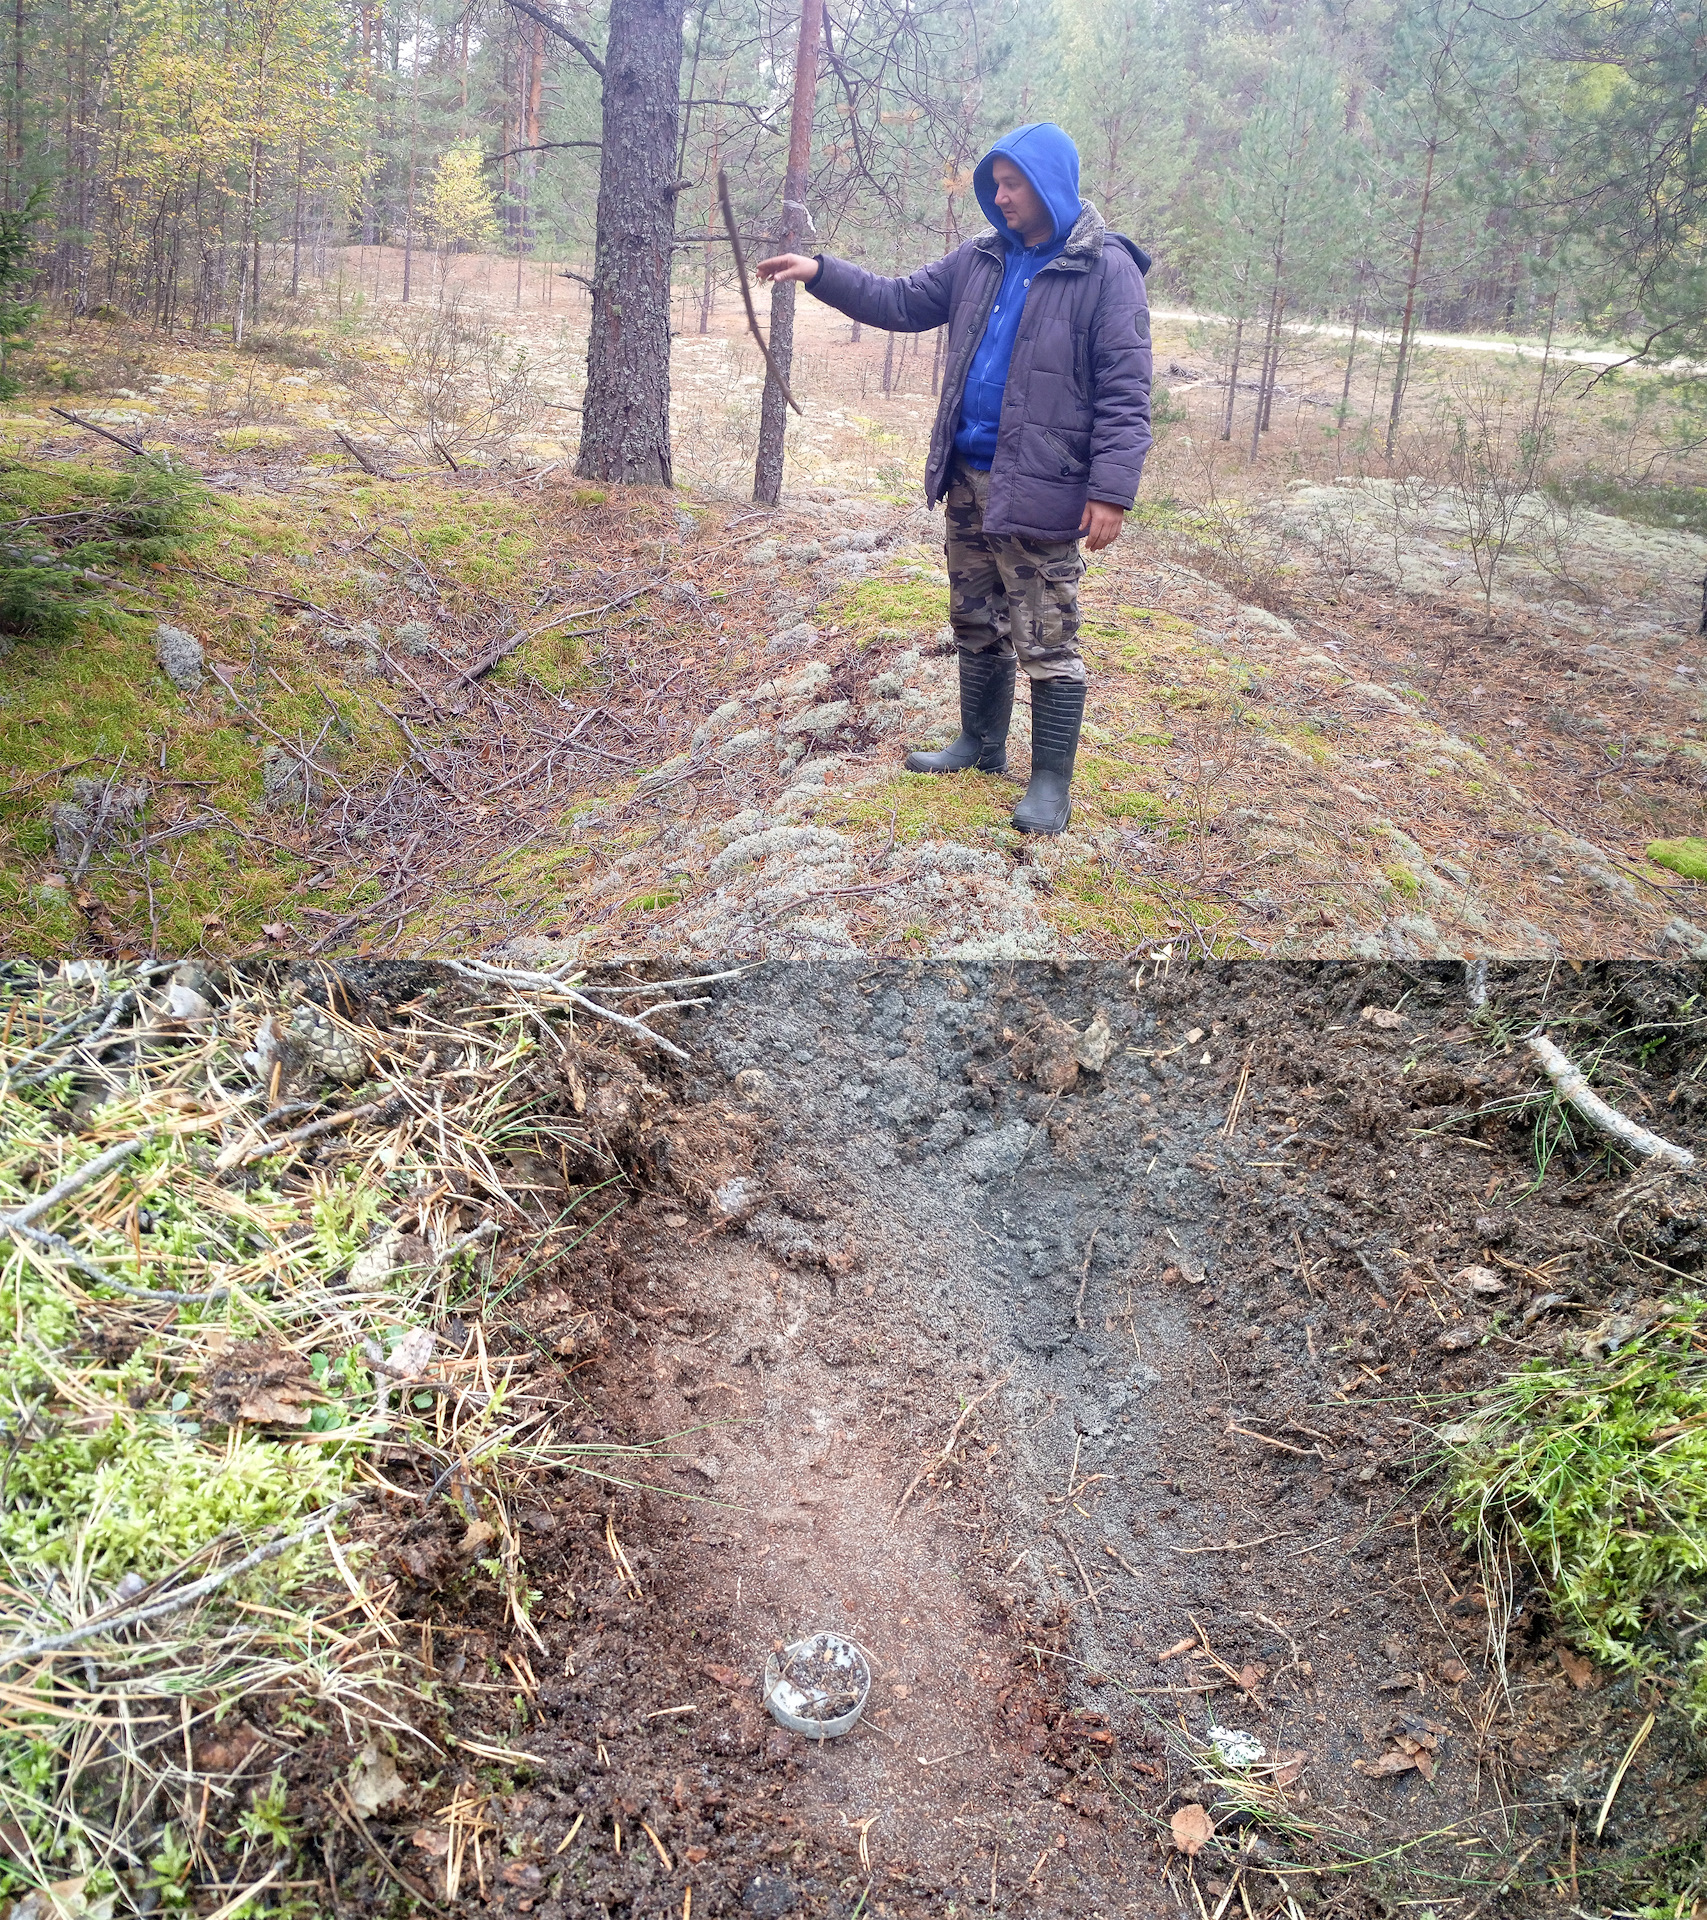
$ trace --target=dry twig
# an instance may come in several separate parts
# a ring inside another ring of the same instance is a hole
[[[718,175],[719,200],[731,246],[750,332],[760,351],[770,375],[774,379],[788,406],[803,417],[803,412],[794,398],[761,332],[752,299],[744,256],[730,196],[726,174],[721,168]]]
[[[1590,1122],[1637,1156],[1665,1160],[1681,1168],[1694,1167],[1696,1155],[1629,1120],[1592,1091],[1584,1074],[1544,1035],[1537,1033],[1528,1037],[1526,1044],[1542,1066],[1561,1099],[1569,1103]]]

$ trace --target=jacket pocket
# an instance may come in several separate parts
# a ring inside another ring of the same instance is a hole
[[[1051,428],[1044,430],[1043,438],[1060,463],[1060,472],[1063,477],[1083,477],[1088,470],[1090,453],[1090,433]]]

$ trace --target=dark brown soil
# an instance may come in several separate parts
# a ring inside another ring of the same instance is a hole
[[[671,1436],[675,1456],[648,1492],[566,1477],[518,1515],[542,1646],[511,1631],[489,1586],[447,1558],[416,1599],[442,1681],[456,1681],[444,1762],[404,1766],[410,1794],[328,1845],[342,1914],[402,1898],[376,1862],[442,1894],[452,1801],[477,1809],[458,1902],[544,1915],[1196,1915],[1359,1913],[1608,1912],[1703,1841],[1703,1761],[1660,1689],[1593,1672],[1559,1641],[1521,1573],[1508,1620],[1437,1519],[1430,1430],[1459,1395],[1654,1295],[1654,1261],[1694,1274],[1702,1257],[1663,1198],[1624,1214],[1629,1181],[1582,1130],[1537,1173],[1533,1114],[1484,1110],[1538,1083],[1516,1036],[1540,1021],[1576,1054],[1611,1038],[1609,1097],[1674,1138],[1707,1150],[1694,968],[1495,969],[1484,1014],[1471,1017],[1462,967],[1222,967],[1025,969],[859,966],[764,968],[675,1029],[697,1063],[676,1085],[649,1189],[620,1221],[494,1313],[485,1337],[524,1340],[590,1310],[608,1331],[598,1354],[563,1370],[563,1418],[580,1437]],[[772,1648],[821,1627],[854,1637],[873,1659],[874,1697],[854,1734],[820,1746],[781,1731],[762,1710],[758,1677]],[[1212,1727],[1261,1742],[1269,1794],[1257,1815],[1216,1784]],[[1660,1711],[1597,1844],[1591,1830],[1612,1772],[1651,1705]],[[1197,1800],[1218,1831],[1193,1864],[1174,1847],[1169,1822]],[[1474,1264],[1500,1276],[1494,1295],[1455,1277]]]

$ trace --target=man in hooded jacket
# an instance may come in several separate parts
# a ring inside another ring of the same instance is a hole
[[[992,147],[974,171],[975,195],[994,229],[908,276],[886,279],[833,256],[780,255],[759,263],[760,278],[793,280],[848,317],[893,332],[948,328],[946,371],[926,469],[927,503],[946,499],[950,616],[960,663],[961,733],[945,751],[910,753],[905,765],[920,772],[1003,771],[1018,663],[1031,680],[1032,774],[1013,821],[1024,832],[1061,833],[1071,819],[1071,780],[1085,703],[1085,671],[1077,642],[1081,541],[1093,552],[1112,542],[1134,500],[1149,445],[1150,332],[1143,272],[1149,261],[1078,194],[1078,152],[1062,128],[1047,122],[1022,125]]]

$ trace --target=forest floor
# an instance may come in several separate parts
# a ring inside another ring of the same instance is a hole
[[[1177,1916],[1671,1914],[1700,1896],[1702,1756],[1674,1693],[1686,1597],[1642,1607],[1635,1666],[1595,1667],[1524,1560],[1503,1559],[1452,1480],[1484,1395],[1517,1367],[1631,1348],[1695,1290],[1703,1221],[1698,1181],[1631,1178],[1592,1135],[1564,1136],[1517,1034],[1545,1021],[1622,1106],[1705,1151],[1696,967],[1495,966],[1476,1010],[1457,965],[1018,965],[850,960],[727,974],[652,1021],[678,1059],[552,995],[413,962],[267,963],[194,972],[196,1006],[143,982],[89,1042],[125,977],[7,978],[14,1047],[82,1003],[52,1100],[25,1091],[33,1137],[0,1171],[23,1194],[142,1123],[173,1127],[56,1218],[126,1294],[51,1262],[27,1270],[61,1334],[29,1463],[54,1444],[74,1479],[86,1433],[137,1435],[104,1484],[113,1522],[148,1447],[169,1453],[173,1482],[267,1493],[287,1474],[350,1503],[342,1561],[230,1592],[238,1621],[293,1622],[285,1667],[262,1640],[240,1705],[197,1649],[220,1612],[56,1664],[54,1742],[169,1698],[165,1740],[90,1750],[56,1836],[132,1803],[105,1771],[124,1760],[159,1780],[131,1817],[130,1856],[158,1820],[185,1824],[118,1879],[206,1914],[257,1883],[296,1916],[446,1909],[582,1916]],[[759,1674],[776,1643],[822,1628],[855,1638],[876,1676],[865,1718],[844,1740],[814,1745],[766,1720]],[[341,1087],[288,1051],[282,1114],[259,1115],[261,1029],[306,1014],[357,1050],[360,1082]],[[161,1554],[108,1526],[86,1576],[95,1609],[124,1564],[158,1578]],[[27,1578],[8,1588],[10,1635],[58,1600]],[[647,1003],[638,974],[603,973],[587,989],[613,1008]],[[13,1739],[49,1695],[15,1687],[0,1718]],[[409,1402],[370,1414],[384,1352]],[[25,1513],[60,1496],[32,1471]]]
[[[758,382],[756,352],[732,327],[677,339],[678,489],[673,497],[577,483],[547,407],[574,404],[581,318],[563,289],[507,314],[501,276],[458,321],[469,391],[526,346],[531,411],[445,427],[458,471],[422,453],[425,366],[455,333],[441,308],[361,312],[328,296],[245,344],[87,321],[17,361],[28,388],[0,420],[13,510],[47,511],[126,457],[47,409],[56,404],[165,452],[205,480],[206,500],[182,559],[126,571],[117,614],[72,645],[17,644],[0,693],[0,918],[10,945],[36,951],[496,951],[541,962],[684,951],[722,956],[1119,954],[1169,939],[1218,955],[1707,954],[1707,887],[1648,859],[1649,845],[1707,832],[1698,603],[1707,539],[1698,490],[1524,493],[1453,482],[1441,459],[1440,408],[1465,396],[1461,364],[1417,377],[1418,433],[1395,480],[1323,433],[1339,363],[1301,361],[1254,468],[1215,432],[1226,393],[1195,332],[1158,325],[1161,435],[1142,510],[1086,576],[1084,643],[1093,683],[1072,832],[1040,844],[1007,825],[1028,764],[1022,693],[1008,778],[908,776],[900,757],[955,725],[939,518],[910,503],[930,402],[928,352],[901,355],[885,398],[881,346],[806,302],[798,380],[810,404],[790,456],[796,488],[774,514],[739,503]],[[206,655],[200,688],[180,692],[156,664],[159,624],[188,631]],[[1479,407],[1510,408],[1514,392],[1480,387]],[[484,678],[467,670],[523,637]]]

